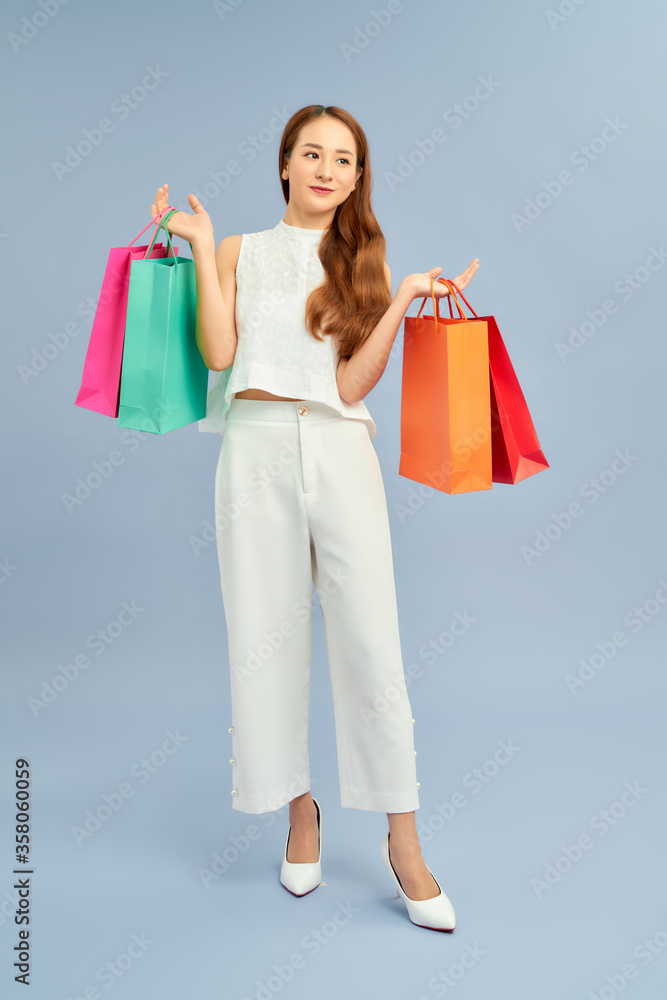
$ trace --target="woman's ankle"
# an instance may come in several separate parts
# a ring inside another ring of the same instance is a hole
[[[419,840],[418,835],[409,831],[395,831],[389,834],[389,845],[392,856],[400,854],[407,856],[410,855],[421,855],[421,846]]]
[[[290,822],[297,821],[304,819],[310,819],[313,815],[317,816],[317,813],[314,801],[309,791],[291,800],[289,804],[289,812]]]

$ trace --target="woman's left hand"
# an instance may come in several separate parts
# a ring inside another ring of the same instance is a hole
[[[463,289],[466,287],[476,272],[479,264],[479,259],[475,258],[465,271],[460,275],[452,279],[451,279],[458,288]]]
[[[431,295],[431,278],[434,282],[433,293],[437,299],[450,293],[448,286],[437,280],[443,268],[437,266],[428,272],[411,274],[405,280],[413,293],[413,298],[421,298]],[[451,279],[461,291],[467,286],[477,270],[480,261],[476,257],[461,275]]]

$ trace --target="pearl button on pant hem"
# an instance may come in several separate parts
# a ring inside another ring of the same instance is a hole
[[[250,400],[232,398],[215,475],[216,535],[228,644],[231,689],[230,800],[234,809],[255,814],[277,809],[310,788],[308,737],[313,581],[323,617],[333,699],[341,807],[387,812],[408,812],[419,808],[412,711],[406,688],[401,651],[389,521],[380,464],[364,421],[345,417],[319,401]]]

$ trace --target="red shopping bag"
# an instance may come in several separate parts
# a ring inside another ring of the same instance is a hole
[[[457,285],[449,279],[438,278],[457,292],[476,318],[487,322],[491,403],[492,457],[492,482],[514,484],[549,467],[540,445],[526,401],[495,319],[491,316],[478,317]],[[450,315],[452,315],[451,294],[448,298]]]
[[[132,245],[154,221],[160,228],[161,221],[167,211],[171,211],[173,207],[168,205],[134,238],[128,246],[112,248],[109,253],[105,273],[88,344],[81,384],[74,404],[113,417],[118,417],[119,407],[119,395],[131,261],[146,257],[149,245],[139,246]],[[155,243],[150,254],[150,258],[164,258],[168,249],[161,243]],[[173,247],[173,255],[177,253],[178,247]]]

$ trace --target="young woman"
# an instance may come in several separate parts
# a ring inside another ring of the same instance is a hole
[[[274,810],[289,802],[289,825],[280,879],[297,896],[314,890],[321,882],[321,808],[311,795],[307,745],[313,581],[323,614],[333,698],[342,807],[386,812],[389,828],[380,853],[414,924],[453,931],[455,912],[422,857],[414,816],[419,805],[412,714],[402,664],[388,513],[380,465],[372,443],[377,428],[363,400],[381,377],[406,310],[415,298],[449,294],[445,284],[434,283],[442,267],[404,277],[392,298],[385,240],[371,207],[371,168],[366,136],[355,118],[337,106],[308,105],[295,113],[285,126],[279,150],[279,168],[286,205],[285,217],[269,230],[223,238],[216,250],[211,219],[194,194],[188,196],[194,214],[176,212],[166,220],[168,230],[191,244],[196,274],[196,341],[206,366],[215,372],[200,430],[224,434],[215,476],[216,533],[229,648],[232,714],[232,807],[251,814]],[[159,188],[152,209],[153,218],[168,205],[168,185]],[[464,289],[479,266],[476,258],[454,282]]]

